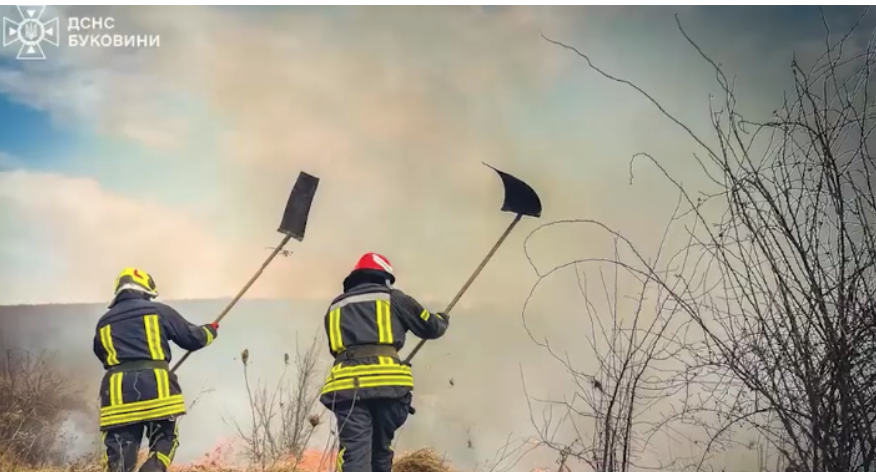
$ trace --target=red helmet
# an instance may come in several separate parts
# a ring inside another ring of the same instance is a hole
[[[395,278],[393,274],[393,269],[388,259],[380,254],[370,252],[363,255],[358,261],[353,269],[353,273],[360,270],[371,270],[383,272],[387,275],[391,283],[395,283]]]

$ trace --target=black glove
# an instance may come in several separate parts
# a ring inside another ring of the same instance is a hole
[[[443,319],[444,319],[448,326],[449,326],[450,320],[450,315],[445,313],[439,312],[434,313]]]

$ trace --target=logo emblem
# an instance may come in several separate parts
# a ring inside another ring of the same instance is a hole
[[[41,19],[46,7],[47,6],[17,6],[20,18],[19,22],[3,17],[3,46],[6,47],[17,43],[21,43],[16,60],[45,60],[46,56],[41,45],[45,42],[54,46],[59,46],[59,19],[56,17],[46,21]]]

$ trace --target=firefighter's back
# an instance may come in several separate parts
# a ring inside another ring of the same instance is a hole
[[[129,298],[119,297],[123,298],[111,308],[99,321],[97,327],[98,340],[109,355],[103,359],[104,368],[108,368],[125,362],[147,360],[169,362],[171,358],[168,341],[160,320],[158,303],[139,298]]]
[[[325,326],[329,340],[330,349],[335,361],[322,392],[322,401],[326,404],[354,399],[389,398],[400,398],[413,389],[413,379],[410,367],[402,364],[397,351],[404,346],[406,330],[401,321],[392,312],[392,290],[388,287],[376,284],[364,284],[350,290],[333,300],[325,316]]]
[[[404,346],[407,331],[424,339],[437,339],[444,335],[448,327],[449,317],[440,313],[431,313],[413,298],[394,288],[395,278],[391,264],[383,255],[371,252],[362,255],[343,283],[344,293],[332,301],[324,319],[324,325],[335,362],[322,390],[321,401],[336,417],[339,444],[337,464],[339,469],[352,472],[390,472],[393,458],[392,443],[395,433],[414,410],[411,405],[414,382],[410,367],[399,359],[398,351]]]
[[[163,305],[151,301],[136,293],[121,293],[109,310],[98,322],[94,342],[95,355],[102,361],[106,372],[101,383],[101,418],[100,425],[102,429],[128,424],[167,418],[185,413],[184,400],[176,376],[169,372],[170,348],[161,313]]]

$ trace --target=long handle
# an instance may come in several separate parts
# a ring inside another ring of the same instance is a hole
[[[263,272],[272,261],[282,250],[291,238],[291,235],[286,235],[281,242],[268,257],[264,262],[260,268],[255,274],[231,301],[217,317],[214,322],[217,323],[221,321],[230,311],[243,296],[246,292],[262,274]],[[187,351],[177,363],[176,365],[171,368],[170,372],[175,372],[186,359],[191,355],[193,351]]]
[[[522,218],[523,214],[517,214],[516,216],[473,273],[458,292],[443,312],[448,314],[455,306],[497,251],[514,228]],[[413,358],[425,344],[427,340],[421,339],[405,359],[404,362],[409,364]]]

